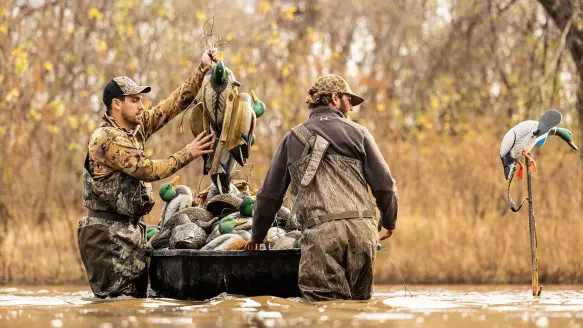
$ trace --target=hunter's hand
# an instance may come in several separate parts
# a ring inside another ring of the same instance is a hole
[[[215,48],[208,50],[203,53],[201,58],[201,62],[206,65],[214,66],[214,65],[218,60],[218,52],[216,48]]]
[[[261,243],[256,243],[251,240],[249,240],[245,245],[244,249],[248,251],[259,251],[261,246]],[[269,252],[270,249],[270,247],[269,243],[266,243],[266,248]]]
[[[205,136],[206,132],[202,131],[194,140],[185,147],[195,158],[197,158],[204,154],[208,154],[213,152],[213,149],[209,148],[215,143],[215,139],[213,134],[209,134]]]
[[[389,238],[393,235],[394,231],[394,229],[392,230],[387,230],[387,231],[381,238],[380,236],[380,241],[382,241]]]

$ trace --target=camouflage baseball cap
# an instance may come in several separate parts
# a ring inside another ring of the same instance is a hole
[[[348,84],[343,78],[338,75],[334,74],[328,74],[322,76],[317,79],[313,87],[319,93],[331,93],[335,92],[345,94],[349,94],[351,97],[351,102],[352,106],[356,106],[362,103],[364,100],[363,98],[354,94],[350,88]]]
[[[140,86],[128,77],[126,76],[118,76],[109,81],[109,82],[104,89],[103,96],[102,100],[106,106],[110,105],[113,99],[122,96],[134,95],[142,93],[148,93],[152,90],[150,86]]]

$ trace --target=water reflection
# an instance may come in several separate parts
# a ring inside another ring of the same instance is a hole
[[[77,326],[107,328],[114,327],[194,326],[199,327],[268,327],[301,326],[346,327],[352,326],[377,327],[381,323],[388,323],[397,327],[424,326],[439,327],[492,326],[575,327],[583,328],[583,286],[546,286],[541,299],[535,299],[530,296],[530,286],[412,286],[414,297],[405,297],[403,290],[398,286],[377,286],[373,299],[369,301],[338,301],[311,303],[298,299],[284,299],[266,296],[256,297],[239,297],[232,295],[221,295],[205,302],[187,301],[160,298],[152,299],[125,299],[105,300],[95,299],[86,287],[70,286],[53,287],[0,287],[0,326],[21,327],[62,327]]]

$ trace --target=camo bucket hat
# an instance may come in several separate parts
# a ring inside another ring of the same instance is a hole
[[[322,76],[317,79],[314,85],[310,90],[309,93],[312,98],[317,99],[320,95],[325,94],[329,94],[335,92],[337,93],[348,94],[351,96],[351,102],[352,106],[356,106],[362,103],[364,100],[363,98],[353,93],[348,84],[343,78],[338,75],[334,74],[328,74]]]
[[[103,93],[103,101],[106,106],[110,105],[113,99],[122,96],[134,95],[142,93],[148,93],[152,90],[150,86],[141,86],[126,76],[119,76],[112,79],[106,86]]]

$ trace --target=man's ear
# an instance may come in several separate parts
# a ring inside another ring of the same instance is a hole
[[[120,108],[121,106],[121,100],[117,98],[113,98],[115,99],[112,99],[112,104],[111,106],[112,110],[116,108]]]
[[[332,99],[331,99],[333,104],[336,106],[338,106],[340,102],[340,100],[337,93],[335,92],[333,93],[332,94]]]

